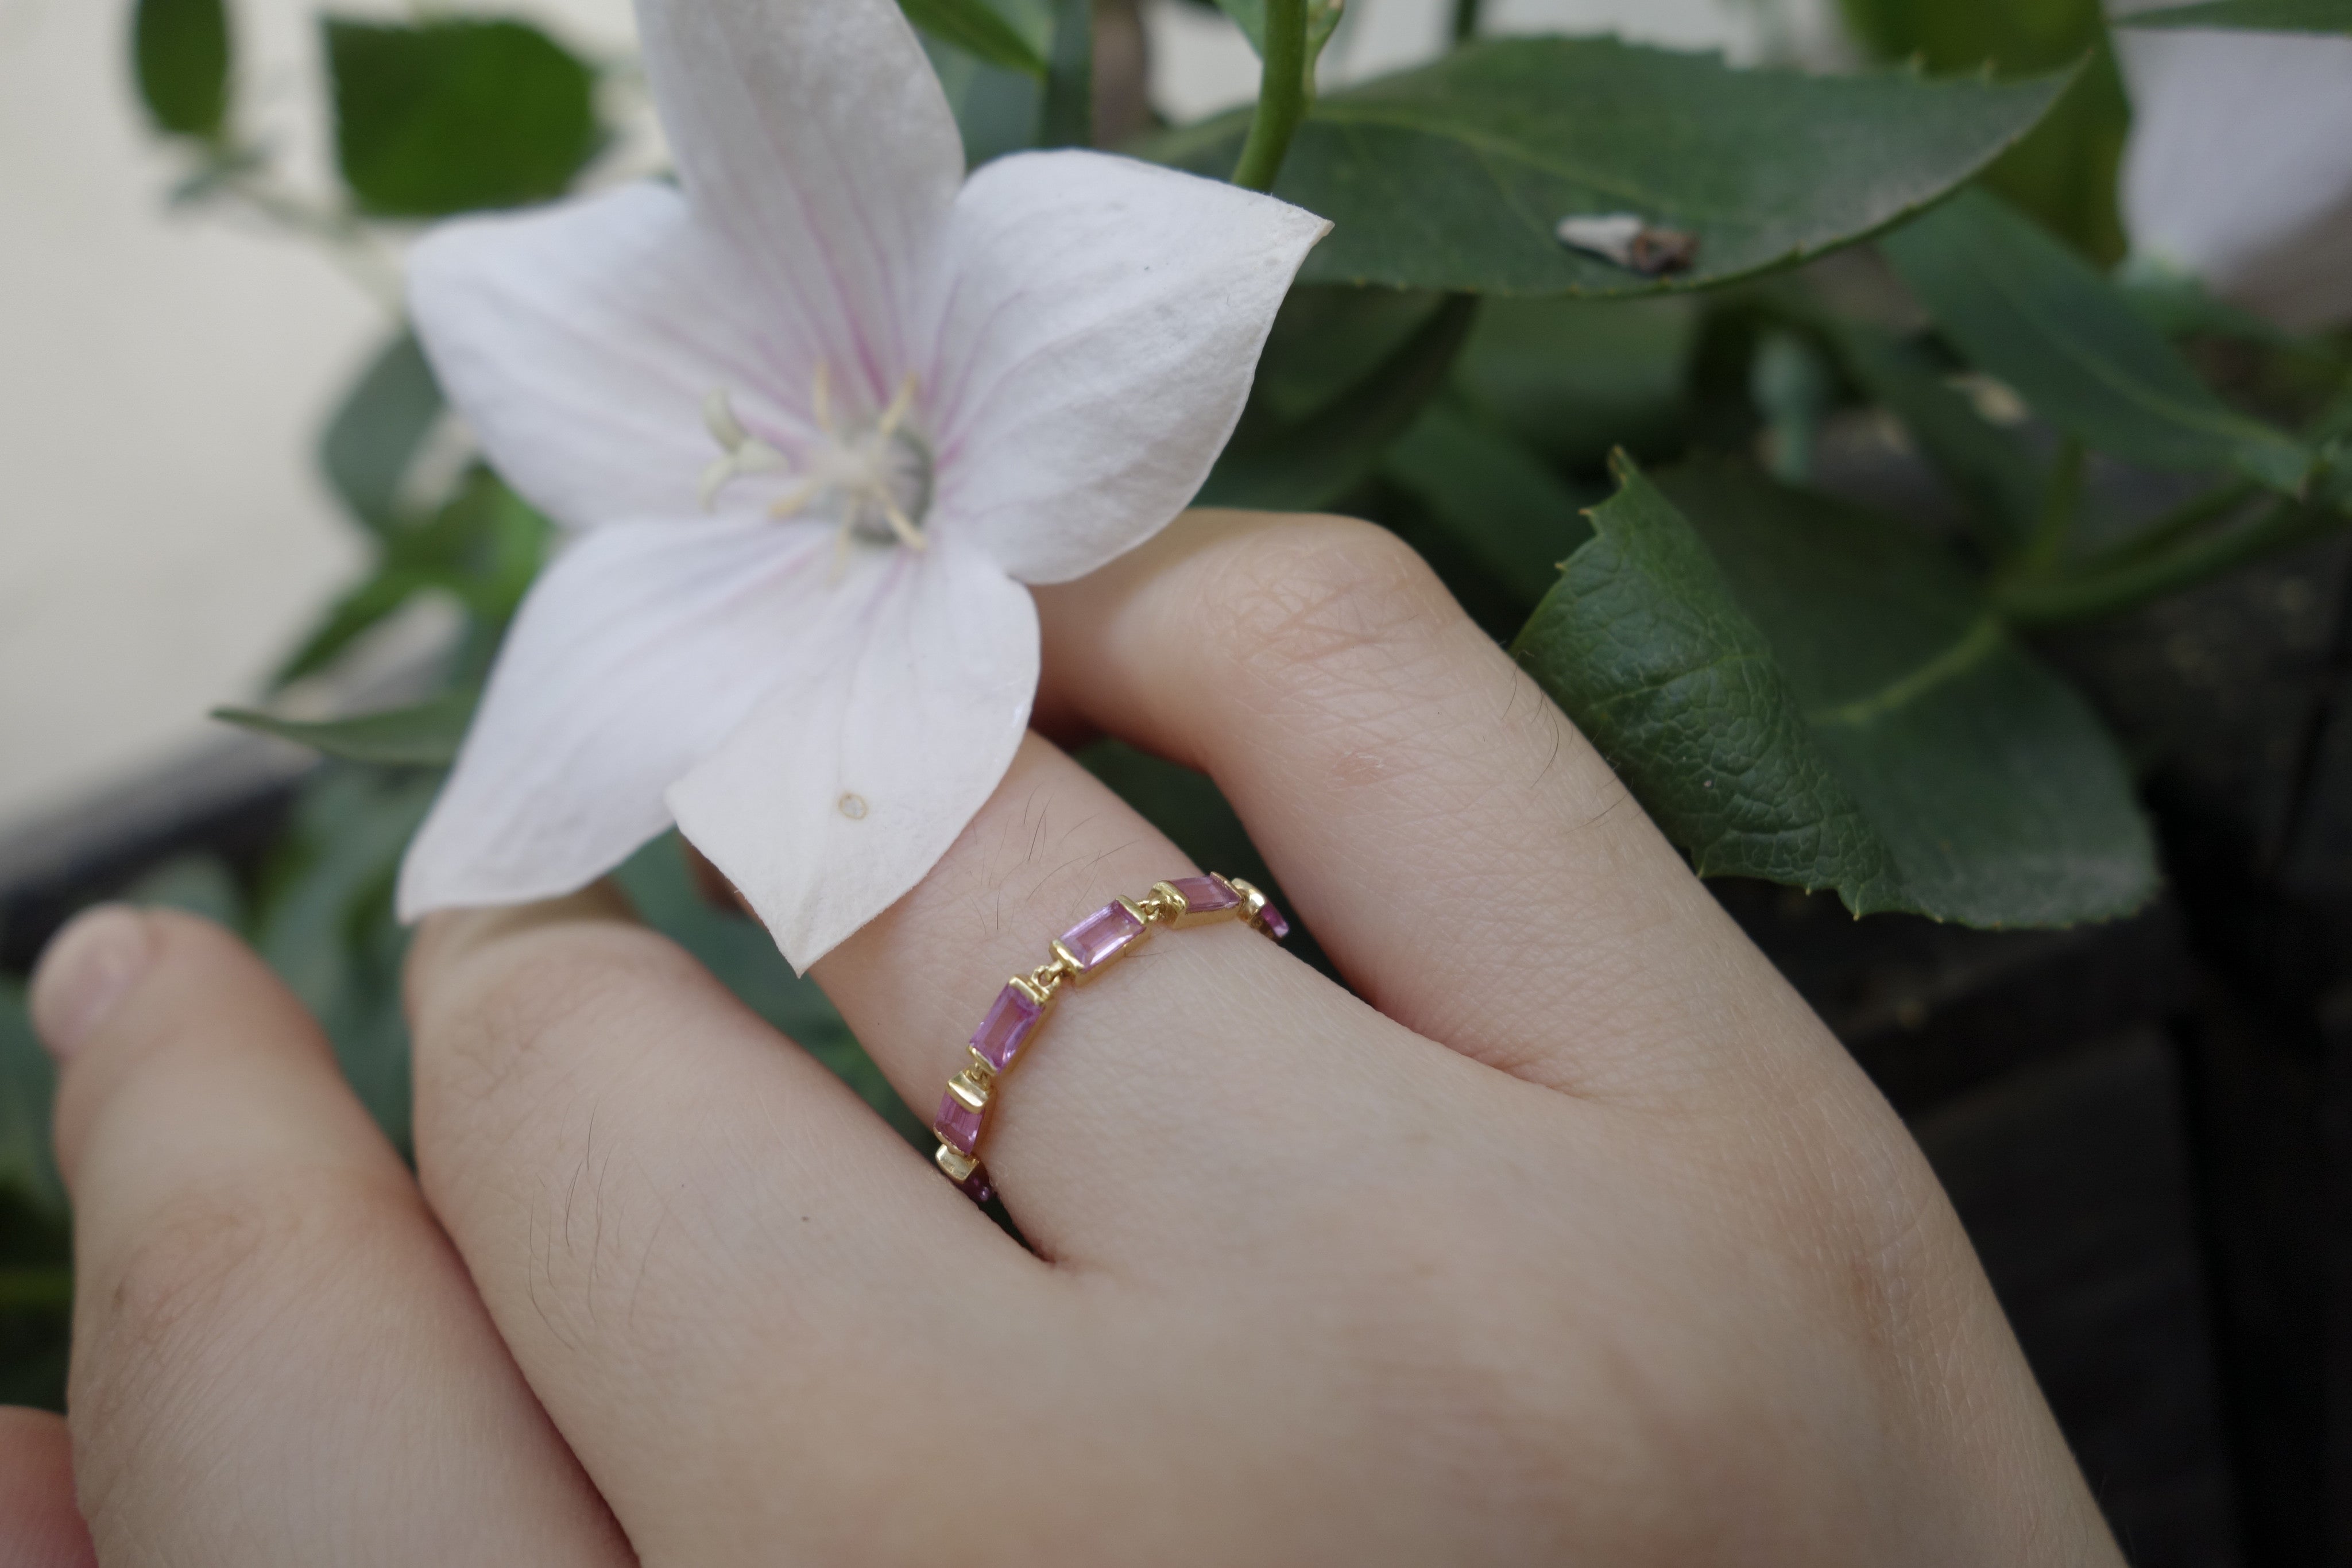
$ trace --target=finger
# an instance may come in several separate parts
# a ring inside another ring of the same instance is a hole
[[[765,1530],[756,1560],[838,1560],[822,1538],[826,1522],[856,1514],[866,1528],[903,1503],[902,1488],[968,1470],[961,1427],[908,1415],[942,1409],[942,1390],[972,1390],[968,1368],[1013,1363],[978,1342],[1036,1331],[1030,1293],[1045,1272],[822,1065],[767,1028],[681,950],[633,922],[615,894],[601,888],[558,903],[428,919],[413,948],[408,983],[415,1043],[417,1152],[423,1184],[526,1375],[647,1562],[745,1561],[751,1545],[729,1531]]]
[[[1443,1097],[1446,1082],[1466,1072],[1494,1077],[1388,1021],[1244,925],[1233,922],[1152,934],[1132,955],[1058,1001],[996,1090],[982,1153],[1024,1234],[1050,1258],[1101,1267],[1180,1267],[1198,1250],[1228,1251],[1258,1218],[1286,1218],[1295,1170],[1349,1168],[1338,1154]],[[1049,941],[1121,894],[1140,899],[1155,883],[1197,871],[1166,839],[1083,768],[1033,735],[988,802],[924,882],[812,970],[900,1093],[927,1118],[934,1114],[948,1078],[971,1060],[966,1043],[1011,977],[1052,959]]]
[[[95,1568],[95,1551],[74,1499],[68,1430],[62,1418],[47,1411],[0,1407],[0,1563],[11,1568]]]
[[[112,907],[85,915],[54,942],[34,978],[33,1019],[61,1065],[57,1148],[74,1201],[77,1284],[69,1397],[76,1482],[100,1557],[109,1563],[626,1563],[628,1548],[516,1372],[401,1162],[341,1082],[325,1041],[292,997],[251,955],[218,928],[184,915]]]
[[[1152,542],[1080,582],[1040,591],[1047,709],[1212,775],[1324,946],[1360,992],[1391,1017],[1479,1060],[1554,1087],[1624,1096],[1678,1092],[1731,1061],[1776,1071],[1792,1029],[1825,1063],[1835,1048],[1718,906],[1569,720],[1467,617],[1411,549],[1380,528],[1338,518],[1209,511],[1189,515]]]

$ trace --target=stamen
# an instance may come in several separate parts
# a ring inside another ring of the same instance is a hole
[[[771,517],[785,519],[799,514],[824,486],[823,481],[812,479],[796,486],[773,502],[769,509]]]
[[[738,474],[734,455],[730,453],[714,459],[704,470],[698,488],[698,502],[701,509],[707,512],[713,509],[719,491]]]
[[[887,444],[909,409],[918,389],[918,378],[912,371],[904,377],[893,400],[882,415],[877,425],[877,435],[879,442]]]
[[[877,492],[876,496],[893,531],[902,544],[912,550],[920,551],[928,549],[928,538],[906,515],[898,504],[887,493]]]
[[[715,388],[705,398],[703,412],[707,427],[723,451],[731,455],[750,439],[732,409],[729,392],[723,388]]]
[[[790,468],[789,461],[780,451],[747,433],[732,409],[729,392],[719,387],[708,394],[702,406],[707,427],[724,453],[705,469],[698,491],[703,510],[711,510],[719,491],[733,478],[743,474]]]

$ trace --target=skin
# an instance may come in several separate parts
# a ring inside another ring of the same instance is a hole
[[[1202,513],[1082,583],[1042,591],[1047,733],[1108,732],[1213,775],[1353,989],[1350,995],[1238,925],[1166,934],[1061,1006],[1000,1101],[989,1163],[1034,1252],[1000,1232],[833,1078],[600,889],[550,904],[427,921],[412,958],[419,1179],[413,1182],[341,1084],[317,1029],[267,971],[224,934],[184,915],[105,909],[62,935],[36,979],[35,1016],[65,1064],[58,1125],[81,1267],[70,1399],[74,1482],[100,1563],[1118,1563],[2116,1564],[2119,1559],[1937,1185],[1899,1122],[1832,1037],[1722,913],[1580,736],[1389,535],[1349,521]],[[1194,867],[1047,740],[1035,738],[939,868],[814,971],[902,1094],[927,1112],[994,989],[1083,913]],[[0,1440],[38,1530],[60,1518],[56,1433]]]

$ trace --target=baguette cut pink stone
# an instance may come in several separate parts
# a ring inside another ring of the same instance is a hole
[[[982,1125],[982,1113],[968,1107],[950,1091],[943,1095],[932,1127],[943,1141],[968,1155],[975,1154]]]
[[[1267,935],[1278,941],[1286,938],[1291,929],[1288,922],[1274,905],[1269,903],[1262,906],[1258,917]]]
[[[1115,901],[1099,910],[1064,934],[1060,940],[1086,970],[1091,971],[1117,955],[1143,934],[1146,926],[1122,904]]]
[[[1005,1071],[1034,1030],[1043,1017],[1043,1009],[1016,985],[1006,984],[994,1001],[980,1027],[971,1038],[970,1045],[994,1071]]]
[[[1212,875],[1177,879],[1169,883],[1184,901],[1187,915],[1198,915],[1217,913],[1237,907],[1242,902],[1240,895],[1221,878]]]

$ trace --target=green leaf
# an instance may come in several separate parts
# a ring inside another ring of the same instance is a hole
[[[1659,488],[1625,464],[1621,494],[1591,514],[1597,537],[1576,553],[1514,648],[1518,658],[1611,760],[1637,799],[1704,874],[1756,876],[1809,889],[1832,887],[1856,914],[1905,910],[1975,925],[2053,925],[2117,915],[2140,906],[2155,886],[2153,848],[2119,754],[2085,703],[2012,641],[1960,570],[1915,531],[1725,466],[1686,471]]]
[[[511,20],[443,19],[405,26],[328,18],[323,24],[334,98],[340,171],[362,208],[384,216],[425,216],[549,200],[562,193],[604,143],[593,101],[595,77],[591,68],[534,26]]]
[[[166,133],[216,141],[224,132],[229,105],[231,40],[224,0],[138,0],[133,19],[132,50],[139,91],[155,127]]]
[[[996,157],[1037,146],[1045,93],[1045,76],[995,67],[927,33],[921,39],[959,125],[968,166],[974,169]],[[1020,36],[1029,53],[1045,61],[1054,36],[1054,0],[983,0]]]
[[[1382,472],[1418,497],[1435,518],[1499,584],[1529,607],[1540,600],[1557,580],[1564,559],[1592,535],[1582,511],[1589,498],[1572,490],[1510,434],[1477,417],[1455,400],[1442,398],[1432,403],[1387,455]]]
[[[991,66],[1043,79],[1047,72],[1047,59],[986,0],[900,0],[900,5],[911,23],[931,36],[961,49]]]
[[[326,428],[319,447],[320,466],[329,482],[360,521],[379,533],[393,521],[401,485],[446,406],[437,382],[415,336],[404,329],[383,347],[346,393]]]
[[[226,708],[213,710],[216,719],[310,747],[331,757],[375,765],[438,768],[453,763],[478,698],[478,692],[462,689],[413,706],[329,721],[296,721],[252,710]]]
[[[2093,448],[2155,467],[2199,472],[2231,468],[2290,494],[2304,485],[2314,457],[2301,442],[2224,404],[2115,286],[2048,233],[1992,195],[1970,190],[1885,239],[1881,248],[1950,340],[1979,368],[2011,385],[2043,419]]]
[[[376,570],[332,603],[272,678],[273,689],[327,669],[365,634],[426,592],[446,592],[467,610],[477,640],[495,643],[542,563],[551,525],[486,468],[475,468],[457,496],[431,518],[390,524],[378,535],[381,546]]]
[[[1687,296],[1624,300],[1487,298],[1453,372],[1452,385],[1464,398],[1553,464],[1598,474],[1612,450],[1621,446],[1639,456],[1681,447],[1689,413],[1690,376],[1701,336],[1701,302]]]
[[[1987,421],[1966,397],[1946,382],[1936,363],[1914,346],[1873,325],[1824,314],[1815,321],[1855,382],[1902,423],[1919,452],[1960,497],[1990,553],[1998,558],[2024,544],[2040,514],[2045,484],[2038,460],[2021,440]]]
[[[1349,390],[1302,418],[1286,422],[1267,416],[1262,403],[1255,420],[1249,412],[1194,501],[1199,506],[1246,507],[1277,510],[1308,510],[1332,503],[1371,473],[1388,446],[1404,431],[1440,386],[1468,329],[1477,301],[1458,295],[1438,304],[1400,345]],[[1376,310],[1387,302],[1367,300]]]
[[[2202,28],[2325,34],[2352,34],[2352,0],[2210,0],[2206,3],[2145,12],[2117,18],[2118,25],[2137,27],[2173,28]]]
[[[2116,200],[2117,177],[2131,116],[2128,98],[2110,45],[2100,0],[1843,0],[1842,7],[1853,35],[1881,60],[1917,62],[1932,73],[1982,72],[2006,77],[2079,67],[2071,87],[2041,124],[1987,171],[1982,182],[2104,266],[2122,256],[2127,242]]]
[[[1510,294],[1622,294],[1710,286],[1789,265],[1879,231],[1968,179],[2037,120],[2064,82],[1927,81],[1903,71],[1845,78],[1727,68],[1718,57],[1628,45],[1611,38],[1526,38],[1474,43],[1431,66],[1320,98],[1293,141],[1274,193],[1334,221],[1337,229],[1309,255],[1301,280]],[[1696,235],[1696,261],[1685,272],[1655,280],[1563,245],[1554,232],[1564,216],[1626,213]],[[1142,155],[1213,176],[1229,170],[1248,129],[1244,111],[1153,140]]]
[[[142,905],[172,908],[204,917],[231,929],[241,929],[245,920],[245,898],[230,868],[216,853],[197,852],[179,855],[143,873],[120,895],[125,901]]]
[[[328,669],[361,638],[406,606],[416,595],[438,585],[436,577],[403,567],[394,567],[374,573],[333,601],[299,646],[269,677],[272,691]]]
[[[320,1021],[355,1093],[396,1145],[406,1146],[412,1098],[401,986],[406,934],[394,916],[392,896],[402,854],[438,789],[438,777],[329,766],[307,779],[298,793],[291,821],[268,861],[252,928],[255,947]]]
[[[67,1208],[64,1188],[57,1170],[50,1138],[51,1115],[56,1086],[55,1068],[32,1029],[22,987],[0,980],[0,1193],[9,1194],[44,1218],[61,1219]]]

